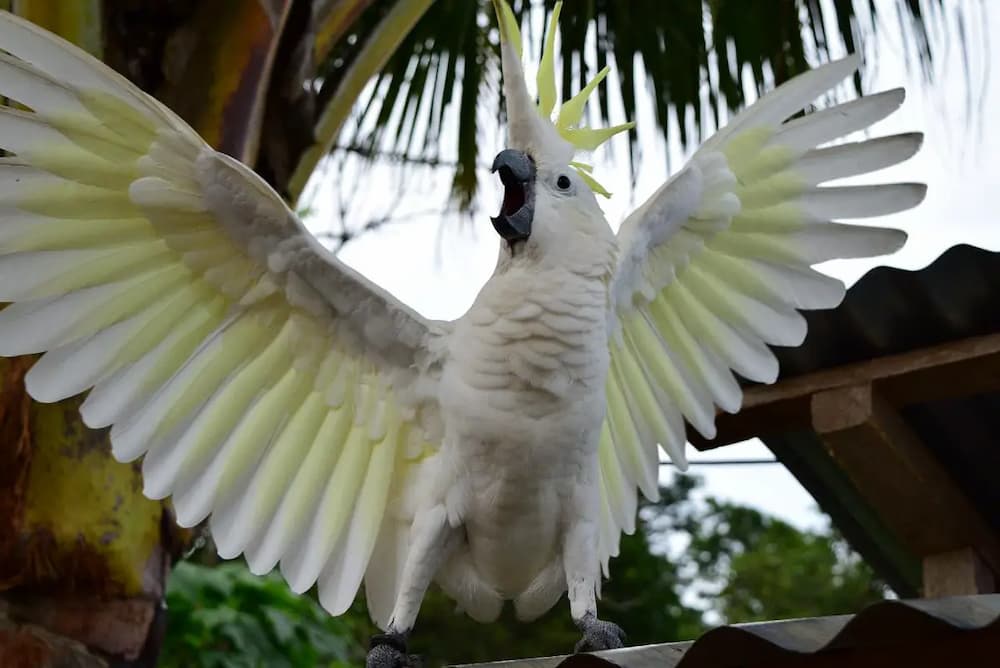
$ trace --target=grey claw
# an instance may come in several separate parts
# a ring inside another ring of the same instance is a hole
[[[369,651],[366,658],[366,668],[420,668],[421,664],[419,657],[406,654],[406,633],[387,633],[375,635],[371,638]]]
[[[595,614],[588,614],[576,622],[584,635],[574,648],[575,653],[623,648],[627,638],[623,630],[616,624],[598,619]]]

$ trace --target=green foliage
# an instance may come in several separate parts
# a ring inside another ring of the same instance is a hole
[[[755,509],[713,499],[696,499],[700,478],[678,475],[656,503],[643,506],[637,534],[623,537],[619,557],[611,561],[611,579],[604,584],[600,615],[621,625],[634,645],[695,638],[717,621],[730,623],[854,612],[883,597],[886,590],[839,535],[800,531]],[[169,622],[163,665],[208,668],[265,666],[360,665],[368,636],[377,631],[367,617],[362,595],[349,613],[337,619],[329,618],[312,597],[292,595],[276,573],[261,579],[249,574],[241,562],[229,562],[213,567],[184,562],[174,571],[168,592]],[[570,619],[565,598],[542,618],[526,625],[517,621],[509,607],[495,624],[482,625],[455,611],[455,604],[433,588],[423,603],[410,648],[424,657],[426,667],[567,653],[580,636]],[[669,544],[686,537],[685,549],[671,549]]]
[[[731,622],[746,622],[773,619],[829,615],[853,612],[884,598],[887,590],[870,569],[850,548],[840,535],[800,531],[781,520],[764,515],[757,510],[708,498],[705,510],[685,523],[692,537],[686,556],[695,567],[697,579],[711,583],[701,588],[710,601],[710,609],[724,620]]]
[[[171,575],[167,594],[168,628],[160,662],[165,668],[295,668],[303,666],[323,666],[341,668],[363,664],[363,645],[357,632],[362,626],[355,614],[332,619],[311,597],[294,595],[276,573],[262,578],[252,575],[241,562],[231,562],[212,567],[182,561]]]

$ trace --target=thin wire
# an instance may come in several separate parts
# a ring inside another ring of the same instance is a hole
[[[750,465],[762,465],[781,464],[777,459],[730,459],[728,460],[697,460],[688,462],[690,466],[720,466],[733,465],[737,466]],[[663,466],[676,466],[672,461],[660,461],[659,464]]]

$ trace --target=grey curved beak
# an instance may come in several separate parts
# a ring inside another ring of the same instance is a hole
[[[505,190],[500,213],[491,219],[493,225],[498,234],[510,244],[528,239],[531,233],[531,228],[534,212],[536,167],[533,160],[524,152],[512,149],[506,149],[497,155],[492,166],[492,172],[498,173]]]

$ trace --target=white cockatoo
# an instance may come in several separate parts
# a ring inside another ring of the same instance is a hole
[[[524,621],[540,616],[567,591],[571,614],[583,634],[581,650],[621,646],[621,629],[596,617],[600,583],[622,533],[635,529],[637,492],[657,496],[658,444],[683,469],[686,421],[707,439],[713,437],[715,412],[739,410],[742,392],[735,375],[767,384],[779,371],[769,346],[801,344],[807,327],[798,310],[835,307],[845,295],[842,283],[810,268],[832,258],[875,256],[898,250],[906,236],[900,231],[831,221],[886,215],[917,205],[926,189],[916,184],[819,187],[820,183],[892,166],[917,152],[921,135],[909,134],[816,148],[885,118],[902,103],[903,90],[888,91],[788,120],[857,69],[857,57],[827,64],[782,85],[732,120],[613,234],[594,195],[603,191],[575,154],[595,148],[626,126],[601,130],[578,127],[586,102],[605,72],[555,112],[553,22],[539,71],[538,105],[525,87],[517,22],[504,0],[496,0],[510,143],[493,163],[506,192],[494,225],[501,238],[496,269],[465,315],[451,323],[427,320],[337,260],[315,240],[277,194],[247,167],[211,148],[177,116],[85,52],[11,14],[0,16],[0,93],[23,106],[0,109],[0,146],[13,154],[0,161],[0,300],[14,303],[0,313],[0,355],[44,354],[26,377],[27,390],[38,401],[56,401],[90,390],[81,410],[86,425],[111,428],[113,455],[125,463],[142,457],[145,494],[154,499],[172,496],[178,522],[189,527],[208,519],[218,550],[225,559],[243,554],[253,573],[279,570],[297,593],[318,585],[320,603],[334,616],[349,608],[362,583],[373,618],[386,633],[373,638],[369,667],[407,666],[406,642],[427,587],[435,580],[473,619],[494,620],[507,600]]]

